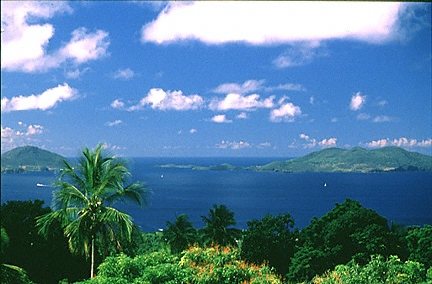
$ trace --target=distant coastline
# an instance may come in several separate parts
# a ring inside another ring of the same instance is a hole
[[[157,165],[157,167],[199,170],[244,170],[260,172],[282,172],[286,173],[309,172],[357,172],[362,173],[385,172],[425,171],[432,171],[432,157],[415,152],[410,152],[398,147],[386,147],[374,150],[368,150],[358,147],[349,150],[337,148],[330,148],[314,152],[299,158],[292,159],[284,161],[276,161],[260,166],[248,166],[244,167],[236,166],[226,163],[210,166],[204,166],[187,164],[183,165],[171,164]]]
[[[328,148],[310,153],[302,157],[289,159],[284,161],[279,161],[275,160],[263,165],[245,165],[239,166],[226,163],[222,163],[214,165],[177,164],[173,163],[161,164],[156,165],[156,167],[163,168],[173,168],[206,171],[224,171],[243,170],[259,172],[281,172],[286,173],[309,172],[358,172],[362,173],[385,172],[422,171],[432,171],[432,157],[416,152],[410,152],[399,147],[387,147],[371,150],[367,150],[360,147],[355,147],[349,150],[338,148]],[[30,172],[60,171],[66,158],[54,153],[36,147],[28,146],[16,148],[3,154],[1,158],[1,173],[12,174],[20,174]]]

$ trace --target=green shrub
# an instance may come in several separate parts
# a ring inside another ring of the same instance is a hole
[[[426,275],[424,265],[420,263],[411,261],[402,262],[397,256],[391,256],[386,260],[381,255],[374,255],[369,262],[365,266],[361,266],[355,262],[351,262],[346,265],[339,265],[332,271],[328,271],[322,276],[317,276],[313,279],[313,283],[320,283],[324,284],[337,283],[351,284],[388,283],[415,284],[424,282],[426,279]]]

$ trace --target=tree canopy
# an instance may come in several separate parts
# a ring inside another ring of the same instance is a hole
[[[146,204],[146,195],[149,191],[142,182],[136,182],[126,185],[130,177],[130,173],[124,160],[103,154],[104,147],[101,143],[94,149],[85,148],[77,166],[73,166],[65,161],[65,168],[56,184],[57,189],[54,193],[53,202],[53,211],[41,216],[37,221],[39,232],[45,235],[50,231],[51,226],[55,221],[60,223],[68,240],[71,251],[84,253],[87,257],[91,255],[91,262],[90,277],[94,276],[95,246],[96,238],[107,239],[117,244],[119,249],[121,248],[120,238],[130,240],[133,228],[133,224],[131,216],[111,206],[118,201],[130,200],[140,205]]]

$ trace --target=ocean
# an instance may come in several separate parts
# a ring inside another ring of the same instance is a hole
[[[314,216],[319,217],[332,209],[336,203],[341,203],[347,198],[357,200],[365,207],[376,211],[390,221],[406,225],[432,225],[432,172],[348,173],[283,173],[239,171],[197,171],[189,169],[167,168],[155,167],[162,164],[191,164],[204,166],[217,165],[226,162],[236,166],[262,165],[275,160],[287,160],[282,158],[170,158],[130,158],[130,166],[133,181],[144,181],[152,191],[147,206],[141,208],[132,204],[116,204],[115,207],[132,215],[134,221],[144,232],[151,232],[166,228],[166,221],[174,221],[177,216],[184,213],[188,215],[196,228],[204,227],[200,216],[207,215],[213,204],[224,204],[235,213],[237,228],[246,229],[248,221],[261,218],[267,214],[274,215],[289,212],[295,221],[295,227],[302,228],[308,225]],[[51,203],[53,189],[50,185],[56,176],[53,172],[42,172],[22,174],[1,174],[1,199],[2,204],[10,200],[20,200],[43,199],[48,207]]]

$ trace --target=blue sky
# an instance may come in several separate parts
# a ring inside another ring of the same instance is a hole
[[[67,156],[76,156],[84,146],[93,147],[102,142],[114,155],[135,156],[253,156],[294,157],[328,147],[350,148],[359,146],[370,149],[393,145],[432,155],[431,112],[431,4],[339,2],[134,2],[21,2],[1,1],[1,153],[18,146],[33,145]]]

